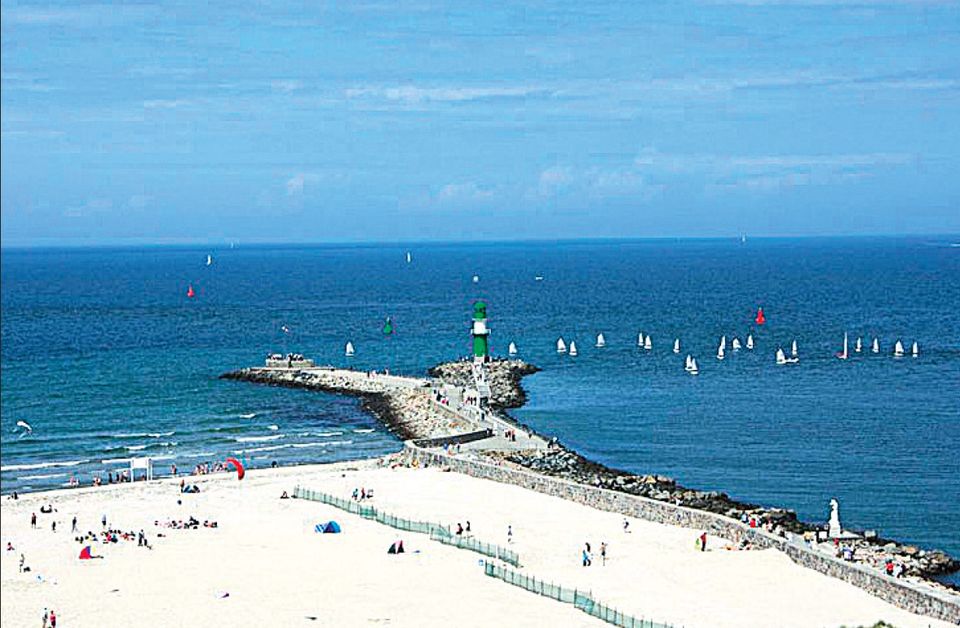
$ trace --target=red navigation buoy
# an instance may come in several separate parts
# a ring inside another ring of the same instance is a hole
[[[758,309],[755,321],[757,325],[763,325],[765,322],[765,318],[762,307],[758,308]]]
[[[190,298],[194,298],[195,296],[195,292],[191,284],[190,286],[189,284],[187,292],[187,297]]]

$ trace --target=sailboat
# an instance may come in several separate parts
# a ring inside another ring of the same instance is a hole
[[[778,348],[776,354],[776,365],[783,365],[787,364],[787,360],[784,352],[782,348]]]
[[[738,338],[735,337],[732,341],[731,344],[731,349],[735,352],[740,350],[741,348],[741,344]]]
[[[637,346],[642,348],[644,345],[644,334],[640,331],[638,335]]]
[[[195,296],[195,291],[192,285],[189,285],[188,288],[186,295],[189,298],[194,298]]]
[[[718,347],[717,356],[716,356],[718,360],[723,360],[725,357],[725,352],[726,340],[725,336],[722,336],[721,341]]]
[[[649,334],[645,337],[644,344],[644,349],[648,351],[652,350],[652,342],[651,337]]]
[[[857,337],[857,338],[855,342],[855,347],[854,349],[855,353],[860,353],[862,350],[862,341],[860,337]]]
[[[879,342],[877,338],[875,337],[872,344],[871,351],[871,352],[875,354],[879,354],[880,349],[879,346]]]
[[[793,340],[791,349],[791,353],[792,357],[798,357],[798,346],[796,340]]]
[[[212,255],[208,254],[206,258],[206,265],[208,266],[212,265],[213,261]]]
[[[606,346],[605,339],[603,333],[599,333],[596,338],[596,345],[594,345],[598,348],[602,348]]]
[[[515,344],[516,343],[511,342],[508,347],[508,354],[512,356],[516,355],[518,352],[517,348]]]
[[[354,356],[355,352],[354,347],[352,343],[348,341],[345,346],[345,355],[346,357],[350,357]]]
[[[479,275],[474,275],[472,278],[472,282],[475,283],[479,283],[480,279]]]
[[[406,263],[408,263],[408,264],[412,262],[412,256],[410,252],[408,250],[406,253]]]
[[[578,353],[575,341],[571,341],[570,345],[569,354],[570,356],[575,357],[579,354]]]
[[[689,366],[688,371],[691,375],[697,375],[699,371],[697,363],[695,359],[691,357]]]
[[[675,339],[675,341],[673,347],[673,352],[676,354],[680,353],[680,343],[679,339]]]
[[[904,349],[901,341],[898,339],[895,345],[894,352],[894,357],[903,357],[904,353]]]
[[[749,351],[754,349],[754,341],[752,335],[753,334],[748,334],[746,341],[746,347]]]
[[[918,344],[915,340],[912,345],[912,349],[911,351],[912,357],[916,358],[917,357],[919,356],[919,349]]]
[[[836,356],[839,359],[844,360],[848,359],[848,335],[845,331],[843,343],[843,347],[842,351],[837,353]]]
[[[557,340],[556,345],[556,350],[558,354],[563,354],[567,352],[567,348],[565,343],[562,337]]]

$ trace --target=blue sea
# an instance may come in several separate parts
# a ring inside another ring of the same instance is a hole
[[[2,449],[2,492],[62,488],[74,473],[84,482],[130,455],[152,455],[163,472],[238,454],[253,467],[339,460],[397,452],[401,444],[350,398],[218,380],[221,372],[258,363],[271,351],[304,353],[321,363],[421,374],[431,365],[468,354],[471,303],[487,300],[494,353],[502,354],[515,341],[522,357],[544,369],[525,381],[530,403],[514,413],[518,419],[605,464],[637,472],[666,474],[689,486],[726,491],[737,499],[794,508],[804,520],[824,521],[830,497],[839,498],[843,523],[960,555],[960,249],[957,237],[914,238],[691,240],[382,246],[282,246],[7,249],[2,250]],[[881,355],[853,354],[846,363],[834,358],[845,333],[881,342]],[[752,332],[757,348],[715,357],[720,335],[743,338]],[[773,353],[797,339],[801,363],[777,367]],[[920,358],[892,358],[895,340],[920,343]],[[554,351],[559,336],[581,349],[576,359]],[[694,378],[682,370],[686,353],[696,356],[701,372]],[[653,337],[652,352],[635,347],[640,331]],[[397,324],[393,337],[380,333],[387,315]],[[752,323],[759,305],[768,319],[761,328]],[[357,346],[355,358],[343,357],[347,340]],[[607,338],[605,349],[592,346],[599,331]],[[673,338],[680,338],[683,352],[672,353]],[[29,435],[15,425],[19,420],[33,426]]]

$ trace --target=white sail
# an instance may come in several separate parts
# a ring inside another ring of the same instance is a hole
[[[732,351],[739,351],[741,348],[741,344],[739,339],[735,337],[732,341],[731,344]]]
[[[677,354],[680,353],[680,343],[679,339],[675,339],[675,341],[673,347],[673,352]]]
[[[213,261],[213,260],[212,256],[208,254],[206,258],[206,265],[208,266],[212,265]]]
[[[649,334],[645,337],[644,344],[644,349],[648,351],[653,349],[652,348],[652,342],[651,337]]]
[[[478,283],[480,280],[480,279],[479,275],[474,275],[472,278],[472,282],[474,283]]]
[[[689,370],[690,375],[697,375],[699,371],[697,363],[695,359],[696,358],[691,358],[691,362]]]
[[[355,353],[354,347],[352,343],[348,341],[345,346],[345,356],[350,357],[354,355]]]
[[[723,336],[720,343],[718,347],[717,356],[716,356],[718,360],[723,360],[725,357],[725,352],[726,340],[725,336]]]
[[[574,356],[574,357],[578,355],[578,353],[575,341],[571,341],[570,345],[569,354],[570,356]]]
[[[877,354],[878,354],[880,350],[879,346],[879,342],[877,338],[874,338],[871,349],[872,353]]]
[[[791,354],[794,358],[798,356],[798,346],[796,340],[793,340],[791,350]]]
[[[918,357],[919,355],[919,349],[918,344],[915,340],[912,345],[912,347],[911,352],[913,357]]]
[[[778,348],[776,354],[776,363],[779,365],[783,365],[787,363],[785,354],[782,348]]]
[[[898,339],[895,345],[894,352],[894,357],[902,357],[904,354],[904,349],[901,341]]]
[[[515,344],[516,343],[511,342],[509,345],[508,350],[508,354],[512,356],[517,354],[517,348]]]
[[[688,370],[690,369],[692,362],[692,356],[688,354],[685,359],[685,369]]]
[[[754,341],[751,333],[747,336],[746,343],[746,348],[749,350],[753,350],[754,346]]]
[[[639,347],[643,347],[644,345],[644,335],[641,331],[638,335],[637,346]]]
[[[406,253],[406,263],[408,263],[408,264],[412,262],[412,256],[410,252],[408,250]]]
[[[858,336],[855,342],[855,347],[854,349],[856,353],[860,353],[862,350],[862,339]]]
[[[838,358],[844,360],[848,359],[848,335],[845,331],[844,335],[843,346],[842,351],[836,355]]]
[[[603,333],[599,333],[596,338],[596,347],[598,348],[602,348],[606,346],[605,339]]]
[[[566,345],[562,337],[557,340],[556,347],[556,351],[561,354],[566,353],[567,349]]]

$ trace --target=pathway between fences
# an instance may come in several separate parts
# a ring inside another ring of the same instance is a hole
[[[607,623],[626,628],[675,628],[671,625],[634,617],[623,613],[617,609],[604,605],[593,598],[591,593],[564,587],[513,571],[491,563],[484,563],[485,575],[497,578],[513,585],[552,599],[565,603],[573,604],[578,609]]]
[[[465,537],[452,534],[449,527],[437,523],[411,520],[382,512],[373,507],[348,499],[338,497],[322,492],[296,486],[293,493],[294,497],[323,503],[400,530],[429,535],[430,539],[441,543],[476,552],[492,558],[496,558],[514,566],[519,566],[519,557],[517,553],[497,545],[483,542],[471,537]]]

